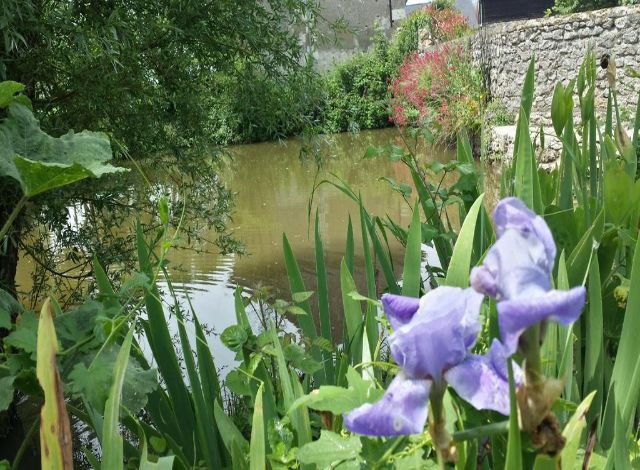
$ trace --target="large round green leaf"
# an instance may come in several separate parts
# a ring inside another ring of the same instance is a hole
[[[99,177],[104,174],[125,170],[105,163],[113,158],[108,137],[100,133],[85,131],[78,133],[70,132],[58,138],[50,136],[40,129],[38,121],[27,107],[18,102],[12,102],[7,108],[7,117],[0,122],[0,177],[7,176],[19,182],[25,195],[31,197],[46,191],[73,183],[88,177]]]

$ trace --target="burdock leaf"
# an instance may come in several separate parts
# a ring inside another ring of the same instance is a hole
[[[27,107],[17,102],[13,102],[7,106],[7,117],[0,122],[0,176],[7,176],[19,182],[26,196],[33,196],[49,190],[73,183],[88,177],[99,177],[107,173],[126,171],[106,163],[112,156],[109,140],[104,134],[87,131],[76,133],[70,132],[58,138],[50,136],[40,129],[38,121]]]

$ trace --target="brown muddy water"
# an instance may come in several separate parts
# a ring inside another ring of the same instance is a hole
[[[395,128],[331,136],[320,150],[327,161],[319,171],[313,161],[302,163],[300,159],[301,142],[295,139],[280,142],[235,146],[228,149],[233,157],[222,178],[237,195],[231,224],[234,236],[245,244],[247,255],[216,255],[214,246],[204,253],[181,249],[172,251],[169,256],[173,283],[181,300],[187,304],[187,295],[199,318],[213,332],[210,341],[217,366],[224,369],[234,363],[234,354],[221,344],[219,336],[226,327],[235,324],[234,293],[236,286],[241,286],[245,296],[267,286],[277,298],[290,299],[282,246],[283,233],[287,235],[299,264],[307,290],[315,290],[315,260],[312,224],[308,220],[308,205],[315,182],[336,176],[345,181],[356,193],[360,192],[368,212],[383,217],[388,216],[402,227],[408,227],[411,217],[411,207],[382,177],[412,186],[409,172],[403,164],[382,157],[362,160],[368,146],[393,143],[402,146],[403,142]],[[359,285],[363,286],[363,264],[358,206],[344,194],[329,185],[321,185],[313,197],[312,213],[318,210],[320,232],[325,250],[334,338],[340,338],[342,330],[342,312],[339,275],[339,266],[345,251],[348,217],[352,219],[356,243],[356,277]],[[403,248],[390,237],[390,249],[397,273],[401,273]],[[428,150],[420,158],[445,162],[455,157],[453,152]],[[30,266],[25,262],[19,266],[18,280],[28,278]],[[204,239],[215,240],[217,233],[203,233]],[[174,321],[170,319],[173,331],[177,332]],[[431,257],[426,246],[424,256]],[[160,282],[160,288],[166,287],[166,282]]]

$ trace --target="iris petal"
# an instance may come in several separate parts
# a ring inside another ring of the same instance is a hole
[[[440,382],[443,370],[456,364],[463,360],[467,353],[467,349],[461,329],[454,329],[446,317],[430,322],[423,322],[408,325],[396,331],[390,338],[391,354],[399,366],[411,377],[430,378]]]
[[[480,330],[479,313],[483,297],[471,288],[465,289],[450,287],[439,287],[425,295],[420,301],[420,308],[409,323],[396,330],[389,338],[392,355],[396,361],[409,376],[419,378],[429,378],[439,382],[442,375],[442,371],[459,363],[466,356],[468,349],[472,347]]]
[[[471,285],[480,292],[500,300],[511,299],[523,295],[530,295],[529,289],[533,288],[545,291],[550,288],[550,274],[553,265],[548,265],[545,248],[541,242],[534,235],[524,236],[516,230],[508,230],[502,236],[490,249],[481,267],[474,268],[471,273]]]
[[[469,355],[466,360],[446,372],[445,379],[456,391],[458,395],[477,409],[484,409],[493,410],[505,415],[509,415],[510,406],[509,395],[509,387],[507,375],[507,356],[503,346],[498,340],[494,340],[488,354],[483,356],[475,355]],[[523,372],[517,364],[513,362],[514,380],[516,387],[523,383]]]
[[[544,245],[547,260],[549,267],[553,266],[555,260],[556,248],[554,240],[550,230],[544,219],[536,214],[526,206],[524,202],[514,197],[510,197],[502,200],[498,203],[493,213],[493,217],[496,227],[496,233],[499,239],[507,230],[512,229],[517,231],[524,236],[533,235]]]
[[[415,434],[422,433],[426,422],[428,410],[427,402],[432,382],[424,379],[411,379],[401,372],[391,383],[382,398],[374,404],[365,404],[344,415],[344,422],[347,429],[352,432],[365,435],[378,436],[385,436]]]
[[[381,299],[385,313],[393,329],[395,330],[408,323],[418,310],[421,299],[391,294],[384,294]]]
[[[575,322],[580,315],[584,306],[586,297],[586,290],[582,285],[567,291],[550,290],[542,295],[532,296],[525,296],[499,302],[497,306],[500,332],[502,340],[509,354],[513,353],[517,350],[519,338],[526,328],[539,322],[549,319],[565,325]]]

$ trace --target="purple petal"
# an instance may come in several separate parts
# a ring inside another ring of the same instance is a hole
[[[472,268],[470,275],[470,285],[478,292],[484,294],[493,298],[497,297],[499,289],[498,284],[498,274],[492,271],[491,266],[486,263],[484,265]]]
[[[401,372],[391,383],[382,398],[374,404],[365,404],[344,415],[344,424],[349,431],[360,434],[375,436],[390,436],[422,433],[426,422],[428,409],[427,402],[431,386],[431,382],[427,380],[409,379]]]
[[[512,197],[500,200],[494,211],[493,216],[496,227],[496,234],[498,238],[502,237],[505,232],[510,229],[518,231],[522,235],[526,237],[533,235],[542,243],[545,248],[545,252],[549,267],[554,265],[556,253],[556,247],[550,230],[543,218],[537,215],[527,207],[525,203],[519,199]]]
[[[458,395],[477,409],[487,409],[496,411],[504,415],[509,415],[510,406],[506,351],[500,342],[494,339],[490,349],[485,356],[471,355],[463,362],[445,373],[445,379],[456,391]],[[521,369],[514,361],[513,365],[514,375],[514,381],[517,387],[523,383],[524,377]]]
[[[502,341],[509,355],[513,354],[517,350],[519,338],[526,328],[544,320],[549,319],[565,325],[575,322],[580,315],[584,306],[586,297],[586,290],[582,285],[567,291],[552,290],[541,295],[523,296],[510,300],[500,301],[497,306],[500,331]]]
[[[465,343],[468,349],[474,345],[481,327],[479,319],[480,308],[484,298],[473,289],[469,288],[464,289],[446,286],[442,286],[429,292],[420,299],[420,309],[415,318],[416,322],[427,320],[427,321],[446,316],[452,321],[456,318],[458,323],[454,328],[461,328],[465,339]]]
[[[381,299],[385,313],[393,329],[395,330],[408,323],[412,318],[414,314],[418,311],[420,299],[392,294],[384,294]]]
[[[419,378],[429,378],[439,382],[444,370],[455,365],[464,359],[469,348],[473,346],[480,328],[479,312],[483,297],[471,288],[465,289],[450,287],[439,287],[420,298],[420,309],[409,323],[396,330],[389,338],[392,355],[396,361],[409,376]]]
[[[531,295],[533,291],[547,291],[550,287],[550,274],[554,264],[549,264],[543,244],[534,235],[524,236],[516,230],[507,230],[490,249],[485,258],[482,266],[473,269],[470,278],[473,288],[482,293],[494,297],[498,300],[506,300],[525,295]]]

